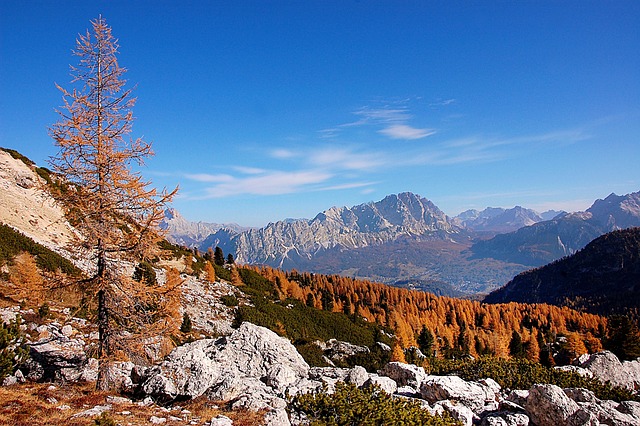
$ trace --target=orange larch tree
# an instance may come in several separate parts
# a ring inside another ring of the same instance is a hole
[[[79,64],[71,67],[73,89],[69,91],[57,85],[63,94],[64,104],[58,112],[61,119],[50,128],[50,133],[59,149],[58,153],[51,161],[52,167],[68,181],[70,189],[58,194],[82,236],[76,247],[90,252],[94,265],[93,275],[84,282],[86,290],[95,296],[99,334],[99,354],[101,365],[97,387],[101,390],[110,386],[104,368],[111,356],[128,346],[119,343],[124,335],[119,331],[125,324],[128,332],[141,331],[143,325],[162,317],[162,302],[175,299],[167,296],[167,290],[139,284],[125,275],[122,261],[144,259],[149,250],[156,247],[159,236],[157,225],[162,218],[164,206],[169,202],[177,191],[156,191],[132,166],[142,167],[145,159],[153,154],[150,144],[139,138],[131,139],[133,117],[131,109],[135,103],[131,89],[125,89],[124,70],[117,62],[118,44],[105,20],[101,16],[92,23],[92,30],[77,38],[75,55],[79,57]],[[157,310],[150,316],[148,306],[155,306]]]

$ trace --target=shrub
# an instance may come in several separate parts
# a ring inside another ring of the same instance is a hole
[[[220,300],[225,306],[230,307],[238,306],[239,302],[235,295],[231,294],[229,295],[225,295],[221,296]]]
[[[94,422],[95,426],[117,426],[117,424],[113,418],[106,412],[102,412],[98,417],[94,419]]]
[[[180,331],[183,333],[190,333],[192,330],[192,322],[187,312],[186,311],[183,315],[183,319],[182,323],[180,327]]]
[[[133,275],[133,279],[139,282],[145,281],[143,282],[152,287],[157,284],[157,280],[156,273],[153,267],[150,263],[146,262],[140,262],[136,267]]]
[[[457,425],[461,424],[447,416],[443,417],[433,416],[427,411],[422,409],[419,402],[394,398],[382,391],[376,386],[365,389],[358,389],[355,385],[338,382],[334,394],[321,393],[296,395],[291,402],[292,409],[306,414],[311,421],[311,425],[322,426],[330,426],[355,425],[362,426],[385,425],[411,425],[438,426]]]
[[[40,318],[45,318],[49,317],[51,313],[49,304],[46,302],[45,301],[38,309],[38,314]]]
[[[5,377],[14,373],[26,359],[28,355],[27,349],[21,347],[23,339],[23,334],[20,329],[21,319],[19,316],[8,324],[6,324],[0,321],[0,384]]]
[[[575,387],[590,389],[599,399],[619,401],[633,400],[640,401],[639,397],[635,396],[630,392],[622,388],[612,386],[608,383],[604,384],[597,379],[583,377],[574,372],[568,372],[546,367],[538,363],[524,359],[506,359],[490,357],[484,357],[474,360],[459,360],[429,359],[430,374],[441,375],[457,375],[466,380],[476,381],[489,376],[504,388],[515,389],[529,389],[533,384],[540,383],[554,384],[562,388]]]

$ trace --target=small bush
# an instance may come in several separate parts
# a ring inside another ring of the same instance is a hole
[[[236,296],[234,295],[223,295],[220,299],[223,304],[228,307],[231,307],[238,306],[239,302]]]
[[[19,316],[8,324],[0,321],[0,384],[5,377],[14,373],[26,359],[29,351],[21,346],[24,336],[20,329],[21,319]]]
[[[98,417],[94,419],[94,422],[95,426],[117,426],[117,424],[113,418],[106,412],[102,412]]]
[[[457,360],[429,359],[430,374],[439,375],[448,375],[455,374],[466,380],[476,381],[489,376],[504,388],[515,389],[529,389],[533,384],[540,383],[553,384],[563,388],[576,387],[591,390],[599,399],[606,400],[622,401],[633,400],[640,401],[639,397],[635,396],[628,390],[612,386],[608,383],[604,384],[595,378],[585,378],[573,372],[567,372],[546,367],[538,363],[523,359],[505,359],[490,357],[484,357],[474,360]]]
[[[45,302],[40,306],[38,310],[38,314],[40,318],[45,318],[49,317],[51,313],[49,304]]]
[[[156,273],[153,267],[150,263],[146,262],[140,262],[136,267],[133,275],[133,279],[139,282],[145,281],[143,282],[152,287],[157,284],[157,280]]]
[[[185,312],[183,315],[183,319],[182,323],[180,327],[180,331],[183,333],[191,333],[192,329],[192,322],[189,315]]]
[[[355,385],[338,382],[334,394],[321,393],[298,395],[292,399],[291,408],[307,415],[311,421],[311,425],[322,426],[333,426],[352,425],[363,426],[386,425],[392,426],[407,425],[440,426],[461,425],[448,416],[442,417],[432,415],[427,411],[421,408],[419,402],[394,398],[382,391],[377,387],[372,387],[365,389],[358,389]]]

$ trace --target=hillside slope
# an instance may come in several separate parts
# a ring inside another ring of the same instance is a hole
[[[14,151],[0,149],[0,190],[2,194],[2,201],[0,205],[0,222],[19,230],[24,234],[50,248],[55,248],[65,245],[75,237],[74,231],[65,218],[63,209],[53,199],[44,188],[44,181],[35,172],[35,165],[27,159]]]
[[[640,310],[640,228],[632,228],[608,233],[596,239],[574,255],[540,268],[525,272],[517,276],[504,287],[493,292],[485,298],[485,302],[492,303],[517,302],[530,303],[548,303],[585,309],[590,312],[602,314]]]

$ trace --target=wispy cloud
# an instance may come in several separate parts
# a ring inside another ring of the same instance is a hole
[[[324,129],[320,131],[321,136],[327,138],[335,137],[347,129],[367,126],[376,127],[378,128],[377,132],[386,136],[392,139],[411,140],[421,139],[434,134],[436,130],[432,129],[415,127],[409,124],[414,117],[407,105],[410,100],[405,99],[400,101],[385,103],[380,106],[366,106],[355,110],[352,114],[359,118],[355,121],[344,123],[332,128]]]
[[[278,148],[280,149],[275,149],[270,152],[270,156],[273,158],[282,159],[287,159],[292,158],[297,156],[297,153],[292,150],[283,148]]]
[[[200,173],[196,174],[186,174],[185,176],[187,179],[199,182],[211,183],[220,182],[229,182],[234,179],[231,175],[225,174],[215,174]]]
[[[277,195],[295,193],[300,191],[312,185],[318,185],[330,179],[332,175],[324,171],[315,170],[311,171],[269,171],[259,175],[252,175],[235,177],[229,181],[219,183],[213,186],[206,188],[205,195],[201,198],[219,198],[244,194],[259,195]]]
[[[571,144],[592,138],[589,134],[580,129],[571,129],[530,135],[507,137],[492,137],[472,136],[442,141],[424,147],[403,159],[398,159],[402,164],[411,165],[429,164],[434,165],[448,165],[498,161],[517,156],[540,149],[546,149],[549,144]]]
[[[456,101],[457,100],[452,98],[450,99],[438,100],[433,102],[428,105],[432,107],[444,106],[448,106],[455,103]]]
[[[388,126],[378,132],[388,136],[393,139],[402,139],[409,140],[420,139],[432,135],[436,133],[434,129],[419,128],[415,128],[407,125],[400,124]]]
[[[385,163],[384,154],[377,152],[357,152],[356,150],[345,148],[331,148],[311,151],[304,156],[310,165],[335,170],[368,170],[373,169]]]

